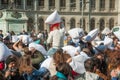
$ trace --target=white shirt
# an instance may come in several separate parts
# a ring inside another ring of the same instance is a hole
[[[63,30],[59,30],[57,29],[55,30],[50,32],[49,37],[48,35],[47,43],[52,43],[52,47],[54,48],[58,48],[56,49],[63,47],[64,35],[64,34]]]

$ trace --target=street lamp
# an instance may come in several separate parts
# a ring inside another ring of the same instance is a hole
[[[34,24],[36,33],[38,32],[38,23],[37,25],[38,21],[38,15],[39,14],[35,13],[35,26]],[[38,0],[35,0],[34,5],[34,11],[37,11],[37,6]]]
[[[81,13],[82,17],[82,21],[81,22],[82,24],[81,25],[83,29],[83,22],[84,18],[83,20],[84,12],[84,6],[85,4],[89,3],[89,15],[88,13],[89,17],[89,22],[88,23],[89,27],[88,25],[88,30],[90,30],[91,24],[91,0],[89,0],[87,3],[86,1],[84,5],[84,1],[85,0],[82,0],[82,15]]]
[[[83,15],[84,17],[83,13],[84,7],[84,2],[83,1],[85,0],[82,0],[82,15],[81,13],[82,17],[82,21],[80,22],[82,22],[81,26],[83,29]]]

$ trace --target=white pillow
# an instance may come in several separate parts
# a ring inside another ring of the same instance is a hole
[[[50,24],[60,23],[61,21],[61,19],[56,9],[52,14],[49,15],[45,21],[45,23]]]
[[[95,30],[90,31],[87,36],[84,37],[85,41],[90,42],[94,40],[98,34],[99,30],[97,29],[93,29]]]
[[[8,56],[12,55],[12,54],[9,49],[4,43],[0,42],[0,61],[5,61],[6,60]]]

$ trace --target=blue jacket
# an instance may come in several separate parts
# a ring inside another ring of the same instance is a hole
[[[40,77],[41,73],[37,70],[35,70],[30,74],[25,73],[23,74],[24,80],[41,80]]]
[[[116,77],[112,77],[112,79],[110,80],[118,80],[118,78]]]

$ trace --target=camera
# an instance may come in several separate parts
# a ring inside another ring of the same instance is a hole
[[[17,72],[17,69],[15,68],[14,68],[7,69],[11,72]]]

